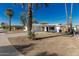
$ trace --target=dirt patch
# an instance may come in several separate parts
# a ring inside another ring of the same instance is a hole
[[[62,35],[54,33],[46,33],[42,32],[44,33],[38,33],[38,36],[36,37],[42,38],[42,40],[38,39],[40,40],[29,40],[24,36],[25,37],[21,37],[9,38],[10,42],[14,45],[14,44],[17,45],[24,45],[35,44],[33,45],[32,45],[32,49],[24,48],[23,48],[21,52],[23,52],[24,55],[29,55],[34,56],[32,55],[39,56],[50,56],[48,55],[53,56],[73,56],[71,55],[75,56],[73,55],[79,55],[79,39],[75,39],[75,37],[67,36]]]
[[[13,45],[19,45],[28,44],[29,42],[28,38],[25,36],[20,36],[18,37],[8,38],[9,42]]]

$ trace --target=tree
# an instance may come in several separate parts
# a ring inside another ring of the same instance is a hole
[[[73,7],[73,3],[71,3],[70,12],[70,16],[68,16],[67,5],[65,2],[65,8],[66,14],[67,24],[68,32],[70,32],[71,34],[72,30],[72,13]]]
[[[27,26],[28,30],[28,36],[31,37],[32,35],[32,31],[31,33],[32,27],[32,25],[33,15],[31,14],[33,14],[32,10],[33,12],[32,7],[34,5],[37,7],[35,8],[39,8],[39,4],[41,6],[43,4],[38,3],[40,4],[35,3],[35,4],[30,3],[26,4],[28,5],[28,12],[27,10],[28,16]],[[22,9],[25,5],[25,3],[20,4],[22,5]],[[44,5],[47,6],[49,5],[45,3]]]
[[[33,18],[32,23],[38,24],[39,23],[35,18],[34,20]]]
[[[73,3],[71,3],[71,7],[70,14],[69,20],[70,18],[70,32],[74,31],[72,29],[72,15]]]
[[[28,3],[28,34],[30,38],[32,35],[32,31],[31,33],[32,27],[32,19],[33,21],[32,14],[32,6],[33,4],[32,3]],[[38,5],[42,5],[40,4],[36,4],[38,3],[35,4],[38,9]],[[46,3],[43,5],[48,6]]]
[[[27,24],[27,19],[25,11],[24,13],[23,11],[20,17],[21,22],[24,28]]]
[[[9,19],[9,31],[11,31],[11,21],[13,14],[13,10],[11,8],[7,8],[9,9],[6,9],[6,14],[8,15]]]
[[[32,3],[28,3],[28,25],[27,23],[28,33],[29,37],[31,37],[32,32],[31,34],[32,26]]]

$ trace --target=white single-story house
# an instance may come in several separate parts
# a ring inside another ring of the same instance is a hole
[[[60,28],[61,26],[57,24],[33,24],[32,27],[32,31],[38,32],[39,31],[43,31],[48,32],[46,31],[51,31],[60,32],[58,31],[62,28]],[[26,25],[24,31],[27,31],[28,30],[27,27]]]

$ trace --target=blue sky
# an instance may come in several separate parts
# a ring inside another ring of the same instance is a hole
[[[48,7],[42,6],[41,8],[37,9],[36,9],[34,5],[33,7],[33,18],[35,19],[40,23],[45,22],[51,24],[61,24],[59,23],[64,24],[66,23],[66,18],[65,5],[64,3],[51,3],[53,4],[48,4]],[[3,3],[5,4],[0,4],[0,23],[3,22],[9,23],[8,22],[8,18],[5,12],[7,8],[12,8],[14,12],[14,16],[12,18],[12,24],[20,25],[21,24],[20,20],[20,16],[22,11],[22,9],[21,5],[16,6],[16,5],[8,3]],[[72,17],[73,24],[78,24],[79,22],[79,4],[75,3],[77,4],[73,4],[73,11],[72,14],[73,12]],[[70,4],[67,4],[68,10],[68,16],[70,12]],[[26,7],[26,13],[27,11],[27,3],[25,7]]]

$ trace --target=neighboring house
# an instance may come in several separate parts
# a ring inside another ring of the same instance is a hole
[[[17,25],[12,25],[11,28],[11,30],[23,30],[24,29],[23,26]],[[7,29],[9,29],[9,25],[6,23],[2,23],[1,25],[0,23],[0,28]]]
[[[23,30],[24,29],[23,26],[17,25],[12,25],[11,28],[13,30]]]

